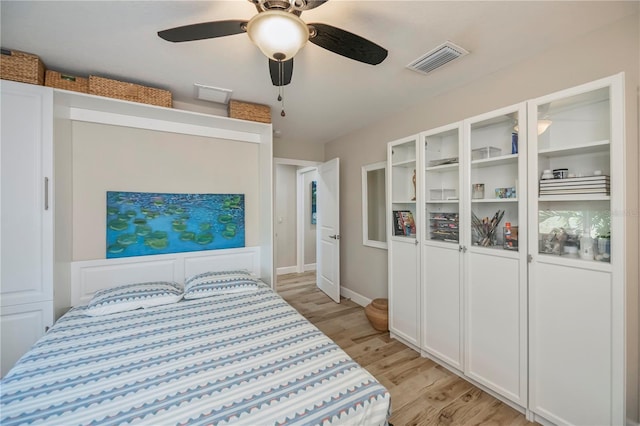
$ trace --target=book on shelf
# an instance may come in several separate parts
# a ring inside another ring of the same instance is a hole
[[[540,191],[540,195],[555,195],[578,194],[598,194],[609,195],[610,192],[608,188],[583,188],[579,189],[556,189],[552,190],[542,189]]]
[[[412,236],[416,235],[416,228],[415,221],[413,215],[411,211],[401,210],[393,210],[394,222],[394,236]]]
[[[609,190],[610,186],[609,184],[603,184],[599,184],[587,185],[588,184],[580,185],[572,185],[570,184],[564,185],[546,186],[540,185],[540,190],[553,191],[557,190],[580,189],[600,189]]]
[[[552,179],[541,179],[540,182],[541,185],[563,185],[569,183],[575,184],[582,183],[592,183],[609,182],[610,178],[608,175],[596,175],[594,176],[576,177],[572,178]]]

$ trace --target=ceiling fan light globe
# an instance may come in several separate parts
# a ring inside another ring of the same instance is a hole
[[[266,56],[277,61],[285,61],[294,57],[297,53],[305,44],[309,38],[309,31],[307,25],[297,16],[291,13],[279,11],[265,11],[254,16],[247,24],[247,32],[251,40],[262,52]]]

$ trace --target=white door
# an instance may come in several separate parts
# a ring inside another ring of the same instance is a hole
[[[318,166],[317,203],[317,228],[318,232],[317,245],[317,286],[336,302],[340,303],[340,255],[339,202],[339,159],[336,158]]]

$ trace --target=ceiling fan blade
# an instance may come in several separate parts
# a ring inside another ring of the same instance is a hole
[[[271,77],[272,82],[274,86],[282,86],[290,84],[292,76],[293,70],[293,58],[289,59],[289,60],[282,62],[282,72],[281,70],[279,62],[271,59],[269,59],[269,69]]]
[[[198,40],[214,38],[237,34],[245,32],[244,27],[248,21],[242,20],[225,20],[188,25],[160,31],[158,32],[158,36],[168,41],[175,42],[181,42]]]
[[[376,65],[380,63],[387,57],[388,51],[382,47],[372,42],[352,33],[330,25],[319,23],[308,24],[315,29],[316,35],[311,37],[309,41],[319,46],[342,56],[358,61],[372,65]]]

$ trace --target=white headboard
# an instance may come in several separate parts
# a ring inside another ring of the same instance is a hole
[[[71,305],[75,306],[87,304],[95,292],[99,290],[125,284],[154,281],[175,281],[182,284],[190,276],[209,271],[220,271],[234,269],[246,269],[256,276],[260,277],[260,247],[247,247],[242,248],[158,255],[82,261],[71,262]]]

